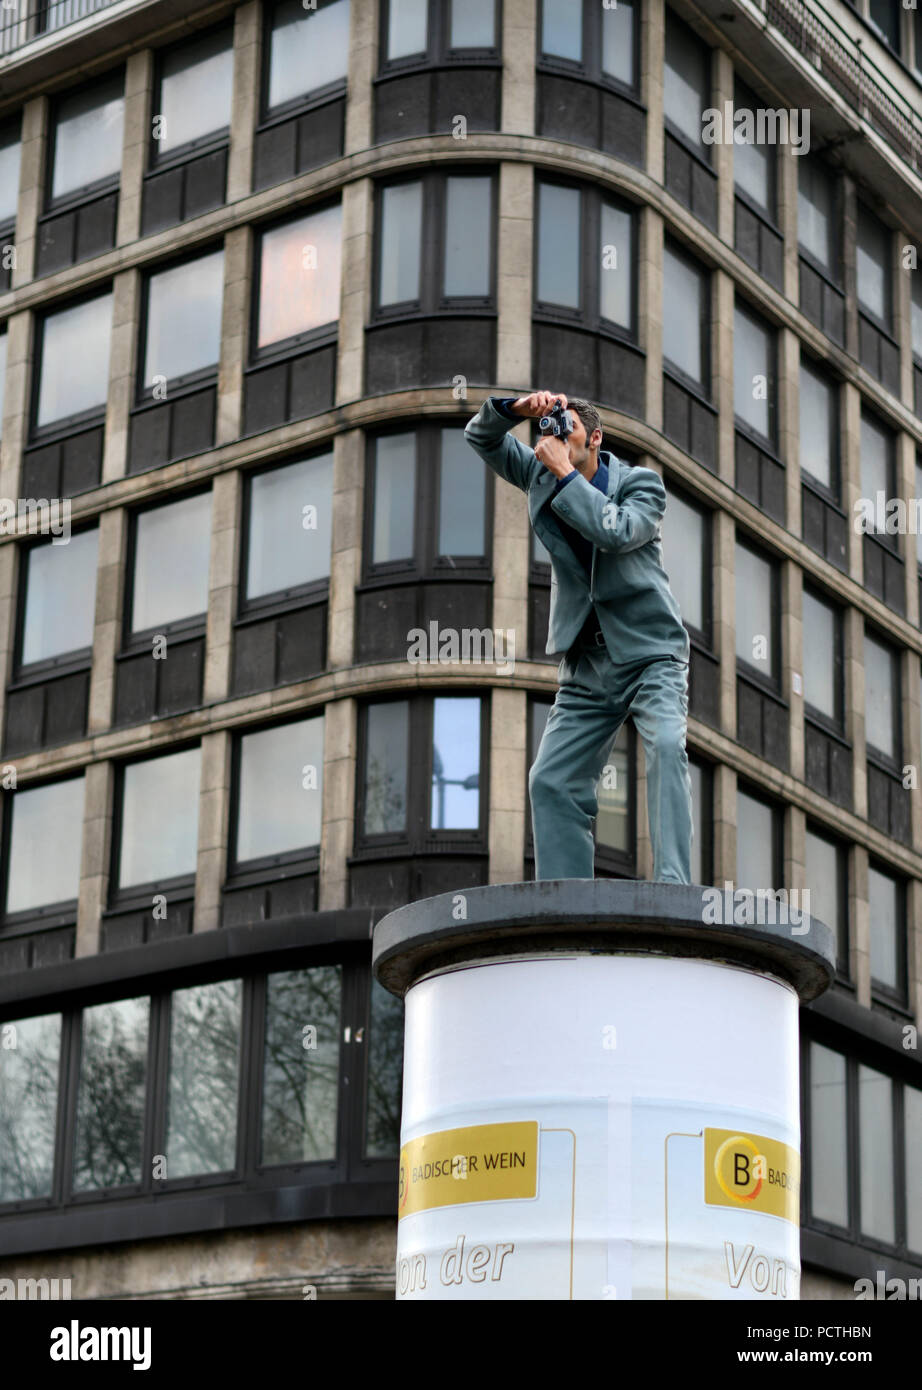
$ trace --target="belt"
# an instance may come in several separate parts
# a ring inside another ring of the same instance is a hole
[[[605,646],[605,640],[598,622],[597,616],[593,610],[589,615],[574,644],[580,646]]]

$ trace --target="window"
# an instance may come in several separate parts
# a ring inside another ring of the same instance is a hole
[[[488,540],[486,534],[487,508],[487,468],[471,468],[469,447],[464,439],[463,429],[444,427],[440,431],[439,484],[436,556],[452,559],[463,557],[479,557],[487,554]]]
[[[38,388],[35,409],[35,425],[39,428],[76,417],[99,413],[105,408],[108,392],[112,294],[108,293],[47,315],[40,328],[39,365],[37,374]]]
[[[400,1115],[403,1067],[404,1011],[403,1002],[372,979],[370,1009],[369,1070],[366,1103],[365,1157],[389,1157],[398,1155],[400,1146]]]
[[[809,1045],[809,1116],[810,1211],[814,1220],[846,1228],[849,1224],[848,1175],[849,1157],[846,1058],[839,1053],[812,1041]]]
[[[865,1065],[858,1065],[860,1231],[861,1233],[892,1245],[895,1239],[894,1220],[894,1173],[892,1081],[889,1077]]]
[[[900,762],[900,731],[898,717],[900,706],[898,694],[899,666],[897,653],[865,632],[864,643],[865,698],[865,720],[866,740],[869,750],[895,762]]]
[[[150,1000],[136,997],[83,1009],[82,1017],[73,1168],[73,1191],[88,1191],[139,1183],[142,1175]]]
[[[915,466],[915,497],[918,501],[922,501],[922,456],[917,455]],[[916,551],[918,564],[922,569],[922,526],[917,530],[916,541]],[[922,624],[922,612],[920,612],[920,624]]]
[[[836,182],[831,170],[815,157],[808,154],[798,158],[798,237],[801,252],[806,252],[831,280],[838,281],[838,254]]]
[[[707,641],[710,628],[710,528],[708,514],[670,486],[667,490],[667,502],[662,531],[663,556],[672,592],[678,597],[684,623]]]
[[[922,1090],[907,1085],[903,1090],[905,1135],[904,1162],[903,1166],[906,1176],[907,1236],[907,1247],[916,1252],[922,1252],[922,1166],[917,1161],[917,1157],[922,1150]],[[922,72],[922,53],[920,53],[917,65]],[[922,39],[922,28],[916,31]]]
[[[349,0],[334,0],[330,3],[321,3],[315,8],[305,8],[300,0],[282,0],[271,10],[268,41],[268,71],[266,85],[266,108],[275,110],[302,99],[310,92],[344,80],[348,76]]]
[[[737,868],[736,883],[740,887],[755,891],[761,889],[773,893],[780,881],[780,815],[772,806],[738,788],[737,797]]]
[[[15,1030],[16,1047],[0,1047],[0,1202],[27,1201],[50,1196],[52,1188],[58,1107],[58,1087],[61,1039],[61,1014],[20,1019],[10,1026]]]
[[[143,394],[159,399],[166,395],[167,382],[173,386],[218,370],[223,286],[223,249],[151,275],[147,283],[146,316],[141,381]]]
[[[574,64],[580,67],[580,75],[595,81],[611,80],[633,90],[637,80],[637,18],[634,0],[618,0],[618,4],[609,7],[566,0],[543,0],[541,8],[540,43],[542,64]],[[456,8],[462,0],[455,0]]]
[[[664,77],[664,113],[666,125],[671,134],[693,147],[704,161],[711,163],[711,145],[704,142],[704,111],[711,106],[710,49],[667,6],[666,13]]]
[[[452,697],[435,697],[433,704],[432,765],[430,814],[429,825],[431,829],[478,829],[480,824],[480,738],[481,702],[478,697]]]
[[[633,335],[635,330],[634,219],[631,209],[600,197],[597,190],[577,188],[540,180],[537,189],[537,238],[535,296],[539,311],[581,320],[588,326],[608,327]]]
[[[424,54],[428,48],[428,0],[388,0],[385,54],[388,61],[411,56]]]
[[[812,829],[808,823],[805,835],[805,886],[810,894],[810,913],[830,928],[836,939],[839,972],[848,975],[848,918],[847,855],[845,846]]]
[[[837,498],[839,493],[839,456],[838,391],[836,386],[801,355],[799,385],[799,433],[801,470],[809,475],[812,481],[821,485]]]
[[[328,578],[330,573],[333,485],[333,454],[325,453],[309,459],[270,469],[252,476],[249,482],[249,505],[247,510],[245,600],[250,601],[268,596],[282,597],[302,587]]]
[[[26,665],[51,659],[92,647],[93,639],[98,547],[98,528],[72,534],[67,544],[44,543],[29,548],[24,555],[23,585],[24,599],[19,665]]]
[[[370,521],[366,545],[371,567],[383,573],[386,565],[405,569],[414,564],[422,571],[454,571],[461,565],[482,569],[490,549],[487,469],[472,457],[460,426],[422,426],[416,431],[378,435],[370,443]],[[418,467],[418,457],[426,466]]]
[[[135,519],[130,614],[130,633],[147,632],[182,620],[201,617],[207,610],[211,527],[211,495],[209,491],[140,512]]]
[[[330,326],[338,321],[340,308],[341,242],[341,204],[337,204],[264,231],[260,237],[259,260],[259,280],[256,343],[258,349],[278,345]]]
[[[16,220],[18,206],[20,165],[21,152],[20,122],[15,123],[0,130],[0,226]]]
[[[195,873],[197,856],[200,750],[198,746],[129,764],[123,768],[117,857],[116,887],[121,890],[163,882]]]
[[[774,330],[737,302],[734,315],[734,407],[736,419],[768,441],[774,441],[776,416],[776,344]]]
[[[776,215],[777,159],[777,147],[768,140],[761,142],[757,140],[740,142],[735,131],[733,149],[735,192],[741,192],[752,201],[765,217],[774,222]],[[753,91],[737,78],[735,83],[734,110],[754,113],[762,107],[762,103]]]
[[[76,900],[79,889],[85,778],[81,776],[18,791],[6,800],[11,823],[7,846],[6,914],[30,911]]]
[[[663,278],[663,346],[664,362],[707,395],[710,390],[709,337],[708,330],[709,316],[710,277],[705,271],[667,242],[664,249]]]
[[[910,307],[912,353],[918,362],[922,363],[922,267],[918,267],[912,272],[911,285],[911,309]],[[922,10],[916,12],[922,14]]]
[[[777,682],[779,669],[778,651],[779,644],[777,588],[779,575],[776,565],[737,540],[735,551],[736,617],[736,652],[738,659],[773,682]]]
[[[889,228],[859,203],[858,214],[856,252],[856,280],[857,296],[860,309],[877,321],[878,325],[890,332],[892,323],[891,250],[892,237]]]
[[[414,511],[416,463],[414,433],[381,436],[376,442],[374,485],[374,510],[372,552],[372,563],[377,565],[403,559],[411,559],[414,553]]]
[[[837,607],[804,588],[803,597],[803,691],[805,703],[813,714],[819,714],[841,729],[844,722],[842,615]]]
[[[876,520],[879,512],[883,512],[888,500],[895,495],[895,464],[893,432],[862,411],[860,440],[861,456],[861,477],[862,495],[871,505],[864,515],[868,533],[876,532]],[[882,538],[886,544],[893,539],[882,533]]]
[[[382,52],[384,64],[437,63],[468,50],[493,52],[498,46],[496,0],[439,0],[433,5],[430,0],[385,0],[385,17],[382,29]]]
[[[0,437],[2,437],[2,426],[5,390],[5,379],[7,360],[7,332],[5,328],[0,332]]]
[[[161,56],[159,67],[159,82],[153,97],[153,152],[156,158],[171,155],[183,147],[205,144],[226,131],[230,123],[233,76],[233,44],[231,30],[224,28],[171,49]]]
[[[868,868],[868,891],[871,946],[870,951],[870,967],[872,982],[890,993],[903,994],[905,989],[905,947],[902,926],[902,886],[898,880],[872,865]]]
[[[711,832],[711,801],[712,783],[710,769],[690,757],[688,763],[691,785],[693,831],[690,862],[691,880],[692,884],[709,884],[712,879]]]
[[[897,53],[901,52],[901,11],[900,0],[869,0],[869,18],[872,25],[878,32],[883,41]]]
[[[407,825],[409,706],[405,700],[370,705],[367,709],[363,831],[364,836],[405,833]]]
[[[267,981],[260,1162],[265,1166],[336,1159],[337,1131],[342,994],[342,969],[337,964],[270,974]],[[390,1078],[387,1087],[378,1085],[382,1095],[393,1100]]]
[[[236,1168],[237,1111],[241,1018],[241,980],[229,980],[175,991],[171,997],[166,1153],[168,1159],[167,1178],[172,1179],[193,1174],[230,1171]]]
[[[319,847],[321,836],[324,720],[322,715],[242,735],[239,742],[238,788],[235,849],[236,863],[278,857]]]
[[[486,306],[493,297],[494,178],[490,174],[434,175],[422,179],[385,185],[380,190],[378,212],[376,304],[378,311],[432,313],[448,303]]]
[[[124,103],[123,99],[124,75],[120,72],[108,80],[64,97],[57,105],[52,125],[52,153],[49,197],[53,201],[92,189],[115,178],[120,172],[122,156]]]

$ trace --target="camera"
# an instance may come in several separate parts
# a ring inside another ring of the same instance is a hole
[[[556,402],[549,413],[539,419],[539,428],[542,434],[559,436],[565,438],[574,431],[575,427],[572,413]]]

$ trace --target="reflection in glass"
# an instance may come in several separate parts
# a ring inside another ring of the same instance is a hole
[[[267,989],[260,1163],[267,1165],[331,1159],[336,1157],[341,995],[341,966],[333,965],[268,974]]]
[[[453,49],[493,47],[495,43],[495,0],[450,0],[449,46]]]
[[[600,313],[602,317],[629,330],[633,325],[632,300],[632,276],[633,260],[632,243],[633,221],[629,213],[604,202],[601,205],[601,260]]]
[[[151,387],[157,378],[173,380],[207,368],[216,368],[219,359],[223,282],[223,252],[219,250],[152,276],[148,286],[147,321],[143,379],[144,387]]]
[[[810,1204],[812,1216],[816,1219],[844,1227],[848,1226],[846,1063],[845,1057],[811,1041],[810,1048],[810,1160],[811,1181]]]
[[[200,1173],[229,1171],[235,1169],[241,1000],[241,981],[236,979],[175,991],[171,998],[166,1165],[167,1180]]]
[[[836,453],[835,442],[835,390],[829,382],[814,371],[802,360],[800,366],[799,423],[800,461],[801,468],[830,490],[835,487],[834,462]]]
[[[582,5],[571,0],[542,0],[542,25],[541,48],[544,55],[580,62],[582,58]]]
[[[736,131],[733,150],[733,164],[735,185],[750,197],[767,216],[774,217],[775,146],[766,140],[759,144],[758,139],[746,140],[738,138],[743,132]],[[735,96],[735,109],[755,112],[760,106],[752,92],[738,84]]]
[[[837,692],[839,676],[836,654],[836,634],[838,614],[834,608],[805,590],[803,594],[803,692],[805,702],[830,719],[835,721],[839,715]]]
[[[42,334],[40,380],[36,425],[40,427],[71,416],[104,407],[108,395],[112,294],[108,293],[52,314],[45,320]]]
[[[185,45],[164,55],[161,72],[159,113],[162,117],[157,145],[159,153],[164,153],[228,126],[230,122],[233,72],[233,47],[230,31],[222,30]]]
[[[414,542],[416,480],[416,434],[410,432],[379,436],[375,444],[374,504],[372,552],[372,564],[401,559],[412,559],[415,547]]]
[[[325,454],[258,474],[251,479],[248,540],[246,598],[251,599],[304,585],[328,577],[330,573],[333,476],[333,454]]]
[[[868,882],[870,937],[870,965],[871,977],[874,982],[895,989],[899,984],[898,960],[899,924],[899,884],[893,879],[869,865]]]
[[[736,656],[770,677],[774,676],[774,653],[772,601],[772,568],[769,562],[737,542],[735,553],[736,617]]]
[[[6,911],[11,913],[77,899],[79,886],[85,782],[82,776],[15,792],[7,802],[12,819],[8,865]]]
[[[673,16],[673,12],[667,7],[666,13],[664,79],[664,116],[691,143],[700,147],[703,157],[710,159],[710,147],[703,142],[703,110],[710,105],[710,53],[687,26]]]
[[[261,246],[258,329],[258,348],[338,321],[340,309],[341,252],[341,203],[263,233]]]
[[[774,816],[773,808],[738,789],[737,796],[737,869],[736,882],[739,887],[755,891],[760,890],[775,891]]]
[[[866,633],[864,643],[865,675],[865,726],[866,742],[878,752],[890,758],[897,758],[897,737],[894,702],[894,653]]]
[[[872,314],[889,327],[891,310],[890,299],[890,260],[891,234],[888,228],[862,206],[859,205],[856,250],[856,288],[859,305]]]
[[[480,725],[481,703],[480,698],[438,697],[433,702],[432,788],[430,818],[431,829],[477,829],[480,819]]]
[[[810,913],[832,929],[837,935],[837,951],[840,961],[847,965],[848,952],[847,933],[843,931],[844,917],[841,891],[840,850],[835,843],[807,829],[805,837],[805,887],[810,891]]]
[[[835,189],[832,177],[827,169],[816,159],[807,155],[798,158],[798,241],[830,275],[834,275]]]
[[[424,53],[428,47],[428,0],[388,0],[387,58],[391,60],[413,54]]]
[[[628,728],[625,721],[619,730],[608,755],[598,789],[598,812],[595,830],[596,843],[627,853],[632,849],[629,840],[629,791],[630,781]]]
[[[860,1215],[860,1229],[862,1233],[888,1243],[895,1240],[894,1217],[893,1143],[892,1122],[892,1084],[890,1078],[864,1065],[858,1065],[859,1111]]]
[[[662,544],[664,564],[672,591],[679,599],[683,621],[703,632],[705,621],[705,517],[697,508],[689,505],[676,493],[669,491],[662,527]]]
[[[446,178],[446,206],[443,268],[445,297],[486,296],[490,293],[490,258],[492,223],[491,205],[492,181],[489,177],[450,177]]]
[[[5,1042],[0,1048],[0,1203],[50,1196],[52,1187],[57,1113],[61,1027],[61,1014],[50,1014],[19,1020],[4,1026]]]
[[[422,238],[422,185],[419,181],[386,186],[382,192],[379,302],[381,306],[418,300],[420,293],[421,244]]]
[[[542,302],[576,308],[580,308],[580,194],[578,190],[548,183],[539,183],[537,299]]]
[[[131,631],[140,632],[203,613],[207,611],[211,523],[211,492],[207,491],[141,512],[136,521]]]
[[[402,1089],[404,1027],[404,1002],[386,990],[373,977],[371,988],[371,1024],[370,1029],[365,1144],[365,1157],[397,1157],[400,1149],[400,1124]]]
[[[469,448],[461,428],[445,427],[440,431],[441,445],[439,480],[439,510],[437,552],[438,556],[482,556],[485,546],[486,468],[472,467]]]
[[[365,780],[364,834],[376,834],[405,831],[407,818],[408,707],[404,700],[369,705],[367,713],[367,744]]]
[[[773,337],[770,331],[745,313],[737,306],[734,317],[734,408],[736,416],[766,438],[770,436],[772,427],[770,407],[773,390]]]
[[[868,532],[872,533],[877,530],[876,521],[879,498],[884,504],[893,495],[892,476],[893,438],[890,432],[866,414],[862,413],[860,427],[860,462],[862,497],[872,504],[870,512],[865,510],[863,522]]]
[[[703,274],[667,245],[664,250],[663,273],[663,350],[664,358],[702,388],[708,375],[705,360],[705,317],[703,312],[706,280]]]
[[[98,545],[98,526],[90,530],[72,534],[67,544],[58,545],[51,542],[34,547],[27,552],[25,574],[25,603],[21,661],[26,664],[92,646],[93,638]]]
[[[634,86],[634,28],[635,14],[633,0],[617,0],[617,4],[602,8],[602,72],[630,86]]]
[[[118,887],[123,888],[137,884],[145,884],[195,872],[197,853],[200,747],[195,747],[128,765],[124,770]]]
[[[321,825],[324,717],[314,717],[244,735],[241,740],[236,858],[240,862],[319,845]]]
[[[315,9],[305,8],[300,0],[284,0],[273,9],[269,65],[268,107],[273,108],[346,77],[348,64],[349,0],[338,0]]]
[[[148,1046],[149,998],[143,996],[83,1009],[81,1028],[80,1067],[77,1104],[73,1182],[74,1190],[101,1189],[140,1181],[142,1174],[142,1154]]]
[[[123,77],[121,72],[117,78],[69,96],[58,105],[54,125],[54,151],[51,195],[54,199],[120,172],[122,158],[124,101],[123,96]]]

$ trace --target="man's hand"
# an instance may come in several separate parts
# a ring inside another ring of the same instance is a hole
[[[567,409],[567,399],[564,395],[547,391],[538,391],[527,396],[517,399],[511,407],[513,412],[527,418],[539,418],[550,411],[555,402],[559,402],[563,408]]]
[[[569,451],[567,446],[559,436],[545,435],[538,440],[534,449],[535,455],[543,465],[557,477],[561,478],[575,470],[569,460]]]

